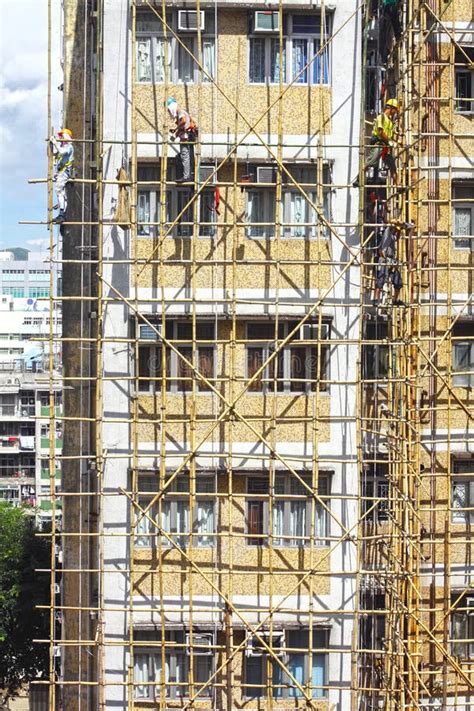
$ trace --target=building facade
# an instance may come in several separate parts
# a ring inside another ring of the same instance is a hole
[[[62,474],[63,529],[52,534],[64,547],[64,573],[56,606],[63,614],[62,636],[53,638],[62,663],[52,689],[52,707],[79,708],[345,709],[468,708],[471,682],[470,448],[472,169],[472,22],[466,2],[401,3],[398,10],[341,0],[330,6],[288,0],[275,6],[224,0],[192,6],[143,0],[67,0],[64,5],[64,122],[75,136],[76,176],[61,234],[63,241],[64,444]],[[371,141],[372,123],[390,98],[400,105],[392,146],[397,175],[365,170],[365,144]],[[198,123],[192,181],[182,181],[182,146],[169,136],[174,124],[166,108],[171,98]],[[385,265],[379,239],[388,227],[398,229],[395,254]]]

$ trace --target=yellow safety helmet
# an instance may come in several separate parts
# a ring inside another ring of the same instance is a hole
[[[66,128],[62,128],[59,132],[58,130],[58,136],[68,139],[72,139],[73,137],[72,131],[70,129]]]
[[[386,108],[389,107],[394,109],[397,111],[399,111],[400,110],[398,101],[395,99],[389,99],[386,103]]]

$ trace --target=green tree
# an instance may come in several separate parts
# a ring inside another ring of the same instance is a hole
[[[48,539],[36,537],[34,519],[21,508],[15,508],[6,502],[0,502],[0,688],[13,697],[23,683],[48,673],[48,645],[35,643],[33,639],[49,639],[49,616],[47,610],[39,610],[34,607],[39,604],[49,604],[49,575],[45,573],[36,573],[35,568],[50,568],[50,557]]]

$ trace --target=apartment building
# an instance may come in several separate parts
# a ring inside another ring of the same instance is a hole
[[[330,6],[288,0],[277,5],[224,0],[193,5],[142,0],[67,0],[64,4],[64,123],[75,136],[76,176],[61,234],[63,249],[64,440],[62,478],[64,526],[51,537],[64,546],[64,573],[54,607],[64,618],[62,637],[53,635],[54,651],[61,656],[50,704],[67,708],[360,709],[468,709],[472,687],[471,442],[472,319],[470,290],[472,223],[472,9],[466,1],[399,4],[400,36],[395,43],[386,8],[343,0]],[[400,105],[393,147],[398,183],[380,166],[365,172],[363,144],[387,98]],[[171,140],[167,103],[172,97],[198,124],[193,181],[183,181],[179,142]],[[378,240],[389,224],[400,230],[379,303],[373,288],[381,266]],[[395,296],[393,272],[402,280]]]
[[[79,450],[77,433],[89,426],[84,402],[82,424],[68,422],[75,394],[65,392],[65,569],[77,564],[101,571],[94,579],[82,574],[83,605],[91,614],[65,613],[63,660],[64,679],[73,683],[61,689],[68,708],[101,699],[107,708],[175,707],[191,699],[198,708],[273,707],[348,708],[350,697],[356,549],[351,533],[357,522],[356,374],[359,294],[356,254],[357,193],[346,188],[358,168],[360,30],[354,2],[341,2],[329,9],[289,2],[269,13],[266,5],[221,2],[194,7],[119,0],[96,4],[90,19],[100,47],[102,74],[93,78],[97,103],[90,108],[103,162],[95,231],[73,226],[80,209],[73,196],[64,229],[64,337],[78,334],[79,307],[92,293],[77,279],[74,248],[90,239],[98,259],[98,308],[81,323],[101,341],[94,388],[95,425],[89,447]],[[87,136],[75,110],[83,99],[73,65],[87,33],[79,3],[65,2],[65,123],[77,137]],[[165,108],[170,96],[191,113],[199,125],[194,187],[180,184],[179,145],[169,140],[170,119]],[[78,500],[86,501],[85,479],[99,496],[89,497],[98,547],[86,553],[69,533],[77,530]],[[122,166],[130,177],[131,222],[129,230],[114,224],[113,211],[118,199],[117,170]],[[77,602],[77,579],[64,573],[63,606]],[[65,342],[65,379],[85,372]],[[87,660],[75,642],[96,637],[100,641]],[[76,165],[89,165],[91,148],[78,140]],[[101,689],[82,687],[80,680],[103,678]]]

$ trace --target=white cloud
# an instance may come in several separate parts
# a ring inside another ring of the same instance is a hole
[[[0,0],[0,23],[2,32],[0,54],[0,175],[2,186],[9,187],[13,180],[25,184],[29,177],[44,177],[46,172],[47,94],[47,3],[37,0]],[[55,88],[61,81],[59,61],[59,29],[60,7],[59,0],[53,0],[53,33],[55,44],[53,51],[53,117],[57,120],[62,96]]]

